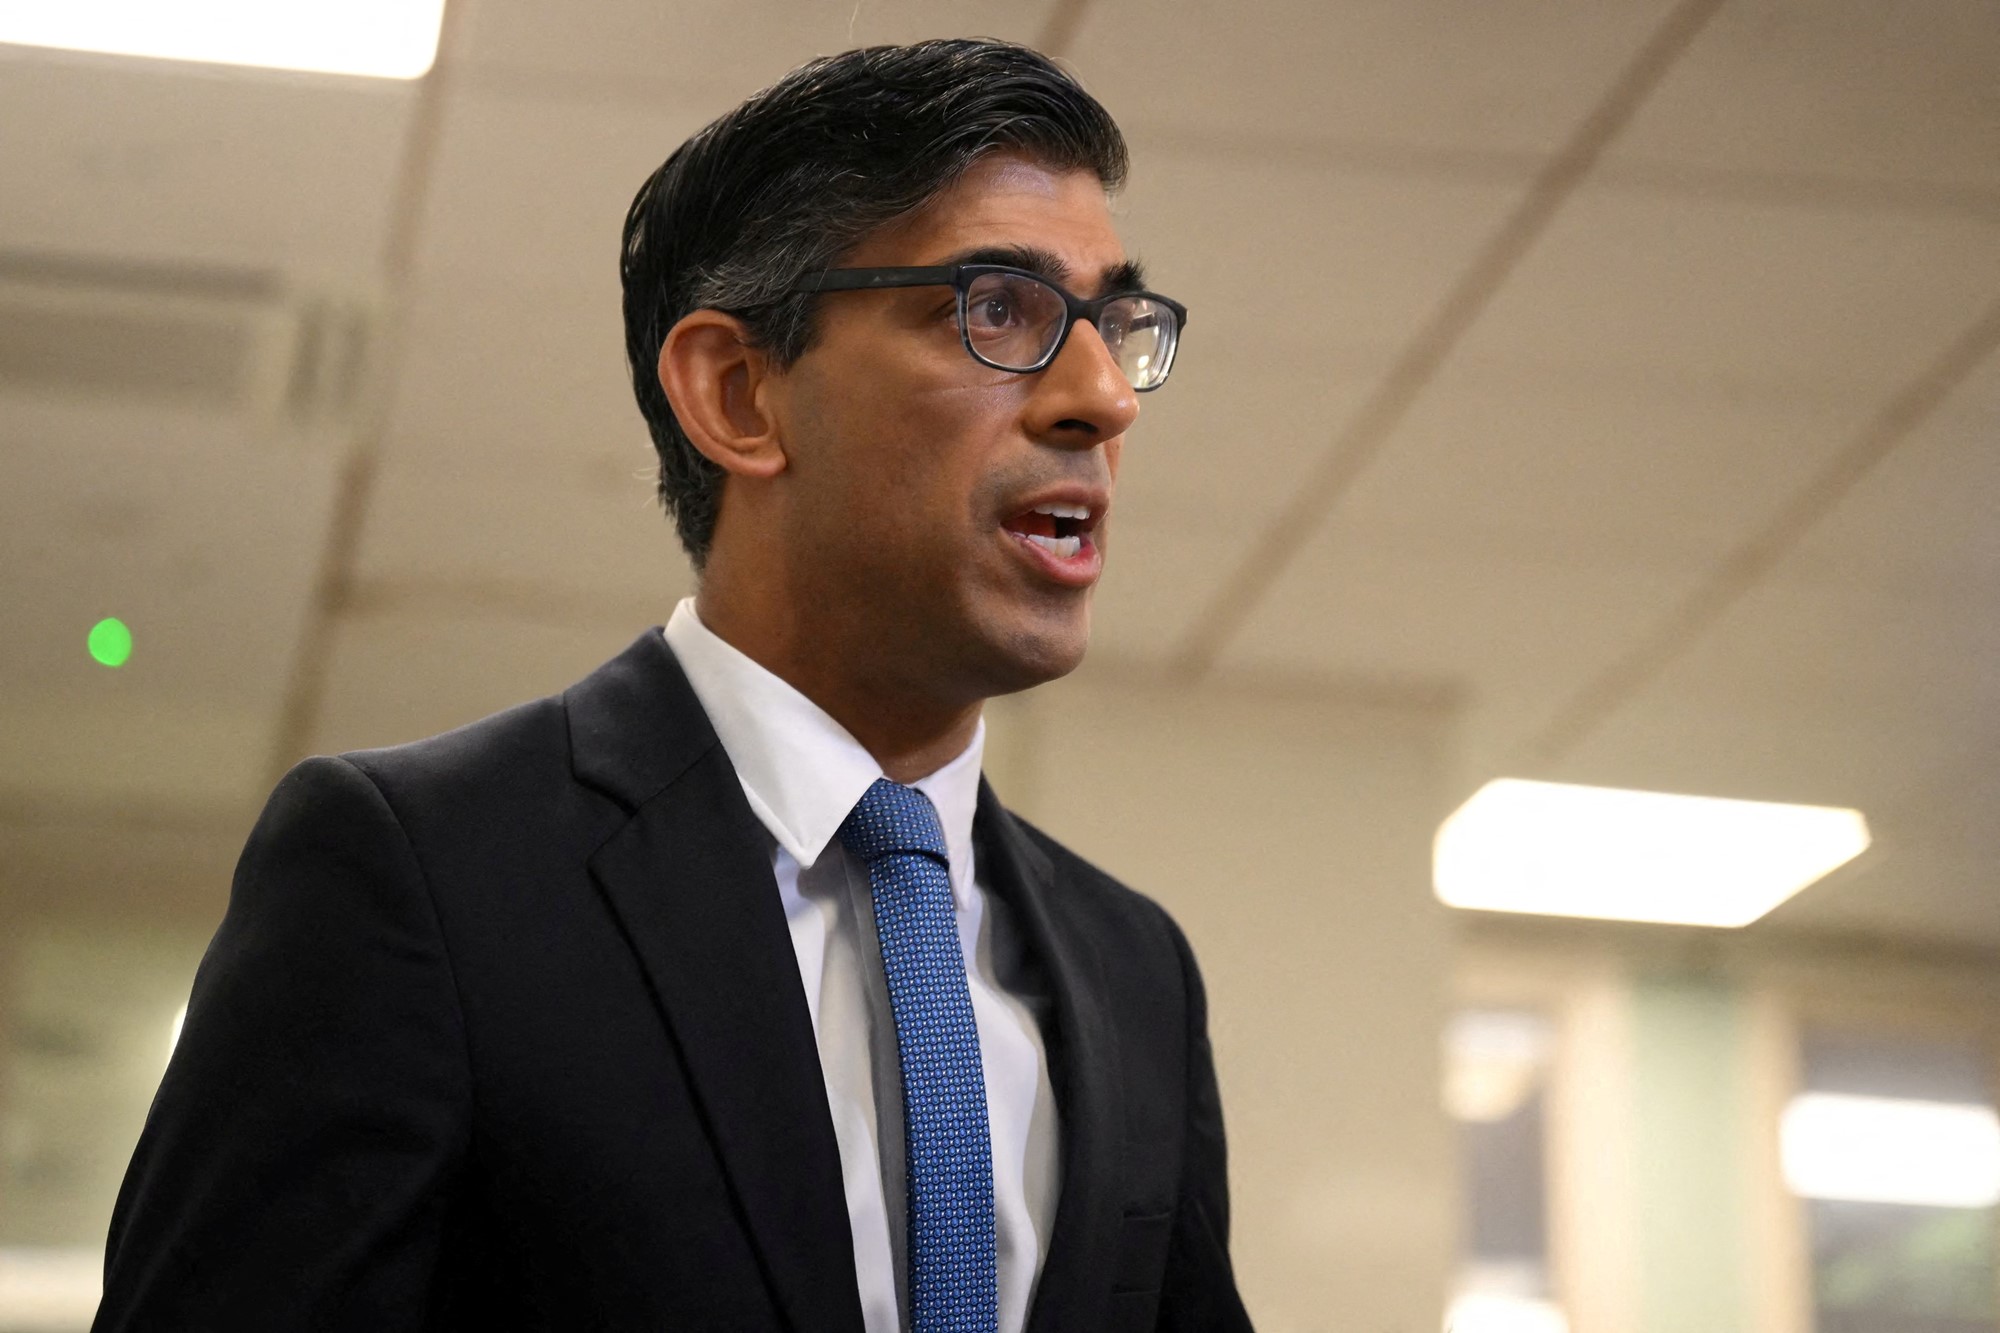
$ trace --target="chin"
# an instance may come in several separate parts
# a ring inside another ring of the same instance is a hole
[[[1090,612],[1086,603],[1080,615],[1057,617],[1036,617],[1026,623],[1015,623],[984,637],[989,649],[990,667],[987,673],[994,687],[987,690],[989,696],[1020,692],[1065,676],[1082,664],[1090,638]]]

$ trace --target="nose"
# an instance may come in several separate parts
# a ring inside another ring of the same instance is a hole
[[[1035,376],[1036,386],[1028,406],[1028,430],[1032,437],[1061,447],[1087,447],[1121,437],[1135,421],[1139,412],[1138,396],[1095,327],[1086,321],[1077,321],[1053,362]]]

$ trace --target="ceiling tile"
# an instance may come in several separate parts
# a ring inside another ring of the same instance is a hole
[[[2000,655],[2000,621],[1988,613],[1997,590],[1942,584],[1883,593],[1867,586],[1788,578],[1789,562],[1676,655],[1544,775],[1575,781],[1859,807],[1869,816],[1880,845],[1869,861],[1784,910],[1791,926],[1907,933],[1921,922],[1935,934],[1983,926],[1985,943],[2000,947],[2000,922],[1980,888],[2000,851],[1990,816],[2000,790],[1991,756],[2000,752],[2000,690],[1990,666]]]
[[[1833,212],[1733,201],[1644,197],[1585,187],[1574,197],[1471,330],[1459,354],[1497,361],[1522,359],[1580,369],[1648,373],[1727,393],[1749,384],[1881,396],[1905,382],[1982,311],[2000,287],[2000,224],[1959,217],[1916,217],[1899,213]]]
[[[1178,649],[1188,621],[1214,594],[1227,573],[1240,561],[1255,532],[1247,526],[1200,521],[1168,511],[1153,511],[1121,489],[1107,544],[1105,572],[1094,594],[1091,656],[1123,666],[1156,667]]]
[[[1223,668],[1296,676],[1351,676],[1452,681],[1476,700],[1502,693],[1549,701],[1628,642],[1685,591],[1692,574],[1669,563],[1575,559],[1561,550],[1532,550],[1510,535],[1484,530],[1453,533],[1335,519],[1305,544],[1221,658]]]
[[[1948,696],[1925,696],[1912,689],[1831,688],[1801,673],[1788,699],[1730,684],[1700,688],[1676,674],[1621,711],[1560,764],[1539,776],[1597,784],[1860,808],[1877,840],[1866,862],[1811,890],[1773,919],[1795,927],[1946,936],[1955,931],[1979,931],[1959,942],[2000,948],[1990,871],[2000,852],[1991,833],[1967,838],[1964,829],[1989,829],[2000,786],[1988,760],[1973,765],[1971,751],[1988,758],[2000,744],[2000,708],[1975,706]]]
[[[1408,678],[1453,681],[1472,699],[1469,745],[1503,754],[1579,687],[1673,611],[1718,560],[1785,503],[1872,410],[1863,402],[1804,398],[1763,388],[1718,395],[1647,375],[1562,373],[1528,363],[1452,362],[1413,409],[1386,454],[1359,477],[1264,595],[1220,660],[1224,668],[1320,677]]]
[[[1735,170],[1970,186],[2000,192],[2000,103],[1995,100],[1995,71],[2000,69],[2000,9],[1988,0],[1932,0],[1887,6],[1871,0],[1736,0],[1723,6],[1614,147],[1613,156]]]
[[[0,195],[0,248],[307,273],[316,280],[367,281],[375,276],[414,94],[411,84],[0,48],[0,177],[18,184]]]
[[[618,258],[623,219],[637,186],[698,123],[683,113],[459,90],[448,103],[405,322],[387,429],[388,453],[473,470],[500,467],[521,454],[587,457],[593,466],[627,475],[646,466],[652,449],[631,394],[625,360]]]
[[[1986,485],[2000,367],[1989,364],[1939,415],[1878,465],[1758,583],[1668,657],[1564,762],[1574,775],[1628,771],[1686,787],[1732,785],[1778,793],[1790,788],[1893,805],[1922,790],[1921,805],[1948,807],[1994,780],[1989,756],[2000,742],[2000,680],[1990,667],[2000,656],[2000,619],[1989,612],[2000,596],[2000,571],[1992,566],[1992,486]],[[1941,766],[1956,766],[1951,784],[1929,777]]]
[[[123,819],[103,809],[33,809],[0,815],[0,865],[6,866],[5,890],[13,919],[113,920],[144,930],[166,921],[210,932],[226,907],[232,871],[267,791],[267,787],[255,791],[245,805],[209,819],[189,821],[159,820],[127,811]]]
[[[1787,560],[1787,573],[1795,579],[1848,584],[1884,594],[1958,594],[2000,605],[2000,423],[2000,356],[1990,355],[1972,378],[1952,393],[1933,415],[1872,470],[1864,484],[1807,534]]]
[[[655,106],[620,104],[582,92],[550,95],[454,86],[446,99],[424,211],[417,270],[419,280],[437,273],[478,273],[502,282],[546,283],[609,278],[615,293],[623,222],[635,191],[671,152],[707,120],[684,102]]]
[[[1441,301],[1448,283],[1516,198],[1519,182],[1465,182],[1168,147],[1164,141],[1136,143],[1133,182],[1117,207],[1128,248],[1147,262],[1151,284],[1187,302],[1191,318],[1174,380],[1148,400],[1125,455],[1112,541],[1112,566],[1099,600],[1097,643],[1103,652],[1154,663],[1180,646],[1190,620],[1211,599],[1258,534],[1330,451],[1343,424],[1378,381],[1392,355]]]
[[[1942,948],[1949,952],[2000,949],[2000,896],[1991,892],[1994,852],[1964,857],[1944,854],[1924,847],[1879,843],[1862,860],[1811,887],[1778,908],[1765,920],[1771,930],[1848,934]],[[2000,791],[1984,794],[1989,810]]]
[[[2000,683],[1991,666],[2000,659],[2000,616],[1986,614],[2000,588],[1933,590],[1927,597],[1904,592],[1885,595],[1851,587],[1796,582],[1781,575],[1752,588],[1715,626],[1678,651],[1630,706],[1643,711],[1650,693],[1718,702],[1732,712],[1766,711],[1775,720],[1789,721],[1822,712],[1890,717],[1940,733],[1983,720],[2000,722]]]
[[[0,643],[0,694],[11,717],[0,726],[8,741],[0,781],[81,799],[106,796],[171,806],[237,801],[264,781],[267,751],[318,563],[335,487],[336,461],[328,451],[253,433],[236,434],[206,415],[179,416],[151,405],[129,409],[42,407],[11,401],[0,452],[0,566],[17,573],[9,604],[8,633]],[[135,639],[131,659],[115,671],[92,663],[84,647],[90,626],[106,615],[126,620]]]
[[[1374,366],[1314,364],[1196,344],[1186,349],[1166,387],[1142,400],[1143,414],[1127,437],[1118,479],[1117,514],[1187,531],[1205,531],[1240,538],[1280,510],[1312,466],[1327,452],[1334,433],[1375,382]]]
[[[0,663],[14,685],[56,685],[72,679],[83,659],[83,632],[102,615],[117,615],[130,622],[139,645],[120,677],[154,689],[203,696],[217,691],[267,702],[277,697],[332,504],[338,462],[328,450],[262,437],[233,438],[210,417],[180,416],[148,406],[128,412],[35,410],[17,399],[0,440],[0,559],[8,569],[35,571],[13,591],[8,634],[0,642]]]
[[[1345,495],[1332,522],[1365,531],[1403,531],[1447,550],[1455,542],[1474,542],[1489,552],[1510,550],[1532,561],[1648,565],[1691,572],[1702,570],[1780,510],[1821,466],[1865,427],[1877,401],[1850,391],[1808,393],[1758,383],[1705,387],[1651,372],[1568,370],[1525,361],[1499,362],[1461,358],[1449,363],[1404,420],[1393,447]]]
[[[580,6],[560,6],[526,0],[486,0],[469,10],[458,56],[475,70],[537,76],[548,82],[575,82],[601,93],[644,99],[662,97],[709,106],[704,122],[812,57],[857,46],[956,35],[988,35],[1029,42],[1039,32],[1053,0],[1031,0],[1000,7],[969,0],[767,0],[611,0]]]
[[[619,485],[652,464],[653,448],[630,389],[615,273],[580,276],[574,285],[458,273],[433,275],[420,284],[410,303],[385,432],[389,455],[471,473],[506,469],[525,457],[566,458]]]
[[[1322,367],[1336,374],[1360,355],[1378,367],[1386,352],[1404,344],[1441,302],[1450,285],[1515,206],[1526,186],[1526,172],[1513,179],[1466,181],[1420,174],[1360,169],[1339,161],[1316,163],[1309,158],[1174,147],[1170,139],[1150,136],[1136,141],[1132,180],[1115,208],[1129,250],[1147,261],[1149,281],[1190,307],[1186,354],[1192,358],[1213,347],[1239,354],[1250,365],[1273,359],[1289,366]]]
[[[275,716],[248,701],[219,694],[195,699],[126,683],[139,673],[129,667],[114,681],[104,676],[85,678],[64,689],[8,690],[0,702],[0,798],[167,817],[239,810],[266,790]]]
[[[691,578],[672,526],[655,501],[651,481],[629,469],[621,473],[602,467],[596,457],[552,451],[503,457],[477,470],[388,458],[376,482],[357,563],[358,578],[373,583],[537,588],[599,604],[653,609],[648,613],[662,620]]]
[[[1670,10],[1664,0],[1619,0],[1582,6],[1551,0],[1492,0],[1472,5],[1443,0],[1353,0],[1336,6],[1300,0],[1261,4],[1253,11],[1218,0],[1187,0],[1167,6],[1135,0],[1092,0],[1069,56],[1091,88],[1129,128],[1343,141],[1378,141],[1435,149],[1548,152],[1564,141]]]
[[[564,689],[622,650],[647,627],[642,624],[539,621],[471,606],[449,606],[437,609],[417,607],[342,616],[334,628],[327,693],[311,740],[314,752],[333,752],[395,744],[419,739]]]

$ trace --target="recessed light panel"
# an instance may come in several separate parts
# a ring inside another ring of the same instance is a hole
[[[99,53],[401,79],[417,79],[431,68],[437,49],[445,0],[174,0],[0,0],[0,42]]]
[[[1491,781],[1443,823],[1434,842],[1434,885],[1440,900],[1456,908],[1723,927],[1744,926],[1862,852],[1871,840],[1864,817],[1854,810],[1507,779]]]
[[[1827,1093],[1805,1093],[1793,1099],[1782,1119],[1781,1152],[1784,1176],[1793,1193],[1806,1198],[1980,1209],[2000,1204],[2000,1120],[1991,1106]]]
[[[1445,1319],[1445,1333],[1568,1333],[1568,1323],[1560,1308],[1548,1300],[1498,1294],[1472,1293],[1458,1297],[1452,1304]]]

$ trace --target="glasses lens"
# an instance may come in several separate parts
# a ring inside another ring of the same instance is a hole
[[[973,278],[964,296],[964,332],[976,357],[998,368],[1021,371],[1039,368],[1063,332],[1068,309],[1059,293],[1045,283],[1024,275],[1008,273],[986,273]]]
[[[1149,297],[1135,296],[1110,303],[1099,319],[1099,331],[1106,345],[1135,389],[1142,391],[1158,387],[1168,377],[1177,343],[1178,319],[1172,310]]]

